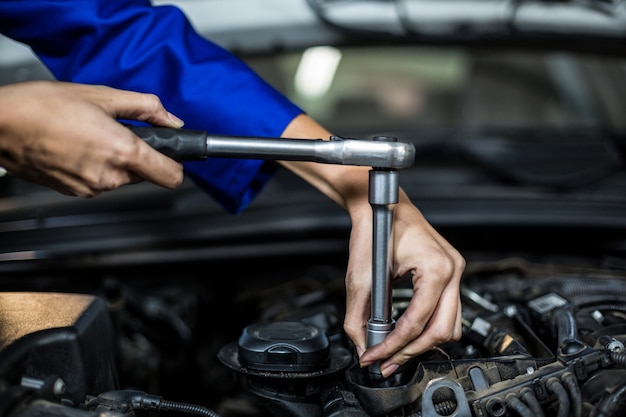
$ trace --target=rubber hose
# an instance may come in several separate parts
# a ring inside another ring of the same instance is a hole
[[[564,384],[568,390],[571,401],[571,409],[572,417],[581,417],[582,413],[582,395],[578,383],[577,379],[572,372],[567,371],[561,376],[561,380]]]
[[[539,417],[546,417],[537,398],[530,388],[522,389],[520,394],[521,398],[524,402],[533,412],[534,416]]]
[[[515,411],[520,417],[535,417],[532,411],[529,407],[513,394],[509,394],[505,397],[505,401],[508,407]]]
[[[550,377],[546,383],[547,388],[556,395],[559,405],[557,417],[568,417],[570,405],[570,399],[567,392],[560,381],[560,380],[555,377]]]
[[[612,352],[614,351],[610,352],[610,358],[615,366],[618,366],[622,368],[626,367],[626,354],[623,352]]]
[[[624,408],[626,405],[626,382],[616,388],[610,395],[602,400],[595,409],[594,417],[619,417],[623,416]]]
[[[554,312],[552,320],[555,327],[557,331],[558,345],[561,346],[565,341],[577,339],[577,328],[575,318],[571,310],[563,308]]]

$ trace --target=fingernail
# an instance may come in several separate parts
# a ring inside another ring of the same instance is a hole
[[[383,365],[381,366],[380,371],[384,378],[387,378],[393,374],[399,367],[399,365],[395,364],[391,363],[393,364]]]
[[[183,126],[185,122],[176,116],[168,112],[168,117],[172,122],[174,125],[174,126],[179,128]]]

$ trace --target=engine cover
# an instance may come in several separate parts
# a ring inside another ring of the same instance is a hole
[[[91,295],[35,292],[0,292],[0,379],[11,385],[19,385],[22,378],[26,377],[32,380],[45,380],[51,378],[61,378],[65,385],[63,399],[77,404],[85,400],[86,395],[98,393],[118,387],[114,361],[115,339],[111,320],[104,300]]]

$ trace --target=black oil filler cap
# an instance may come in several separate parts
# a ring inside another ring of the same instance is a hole
[[[298,321],[274,321],[270,322],[260,322],[247,326],[243,331],[238,341],[238,349],[239,359],[242,365],[251,369],[274,372],[309,372],[323,369],[328,366],[330,359],[330,342],[324,331],[314,325]]]

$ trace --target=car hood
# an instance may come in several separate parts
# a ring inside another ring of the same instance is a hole
[[[413,0],[391,1],[284,0],[259,1],[239,0],[217,0],[207,1],[185,0],[170,1],[158,0],[156,4],[175,4],[183,10],[201,33],[222,44],[229,49],[262,52],[279,48],[299,47],[321,43],[353,42],[358,38],[417,42],[425,44],[434,43],[472,44],[511,47],[514,43],[522,47],[580,49],[598,52],[623,54],[626,37],[626,2],[620,0],[594,1],[500,1],[496,0],[456,1]]]

